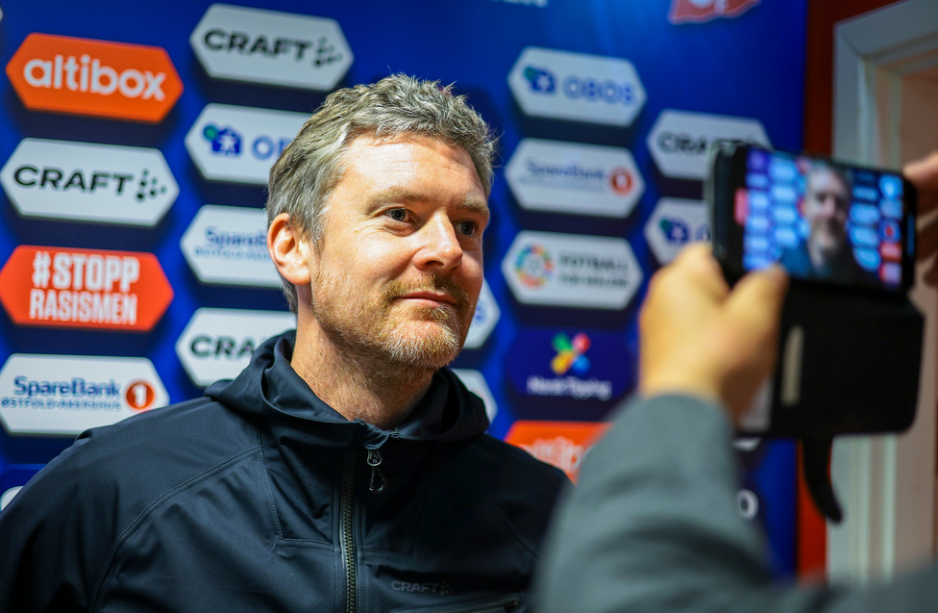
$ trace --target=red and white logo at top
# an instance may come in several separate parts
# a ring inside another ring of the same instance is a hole
[[[29,109],[155,123],[162,120],[182,93],[183,85],[165,49],[156,47],[32,33],[27,37],[6,67],[7,75],[24,105]]]

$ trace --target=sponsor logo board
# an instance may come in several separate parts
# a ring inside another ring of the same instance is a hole
[[[212,4],[190,36],[190,45],[208,74],[216,78],[318,90],[331,90],[344,75],[353,61],[353,55],[337,22],[331,19],[220,4]]]
[[[645,226],[644,233],[647,243],[661,265],[671,262],[682,248],[691,243],[710,240],[710,227],[709,210],[706,204],[701,201],[671,198],[661,198]]]
[[[717,18],[733,18],[738,17],[753,7],[759,4],[759,0],[672,0],[669,16],[669,20],[672,24],[691,23],[702,23]]]
[[[177,341],[175,347],[177,355],[193,382],[200,386],[207,386],[218,380],[234,378],[247,366],[255,349],[268,338],[296,327],[296,317],[288,312],[205,308],[201,308],[196,311]]]
[[[206,179],[250,184],[267,185],[269,171],[282,151],[293,139],[308,118],[308,114],[211,103],[205,107],[187,134],[185,144],[191,158]]]
[[[144,358],[12,354],[0,372],[0,418],[10,434],[49,434],[76,435],[89,428],[109,425],[147,410],[166,405],[169,401],[168,395],[152,363]]]
[[[631,212],[644,191],[644,183],[630,151],[620,148],[526,138],[520,144],[507,165],[506,178],[520,205],[526,209],[624,218]]]
[[[465,349],[476,349],[482,346],[489,336],[500,318],[500,310],[487,282],[483,279],[483,284],[469,330],[467,334],[464,346]]]
[[[517,392],[525,396],[543,398],[561,398],[576,401],[610,401],[622,395],[626,388],[627,378],[622,371],[623,358],[627,353],[626,343],[622,337],[613,334],[593,331],[587,332],[580,330],[521,330],[510,348],[505,363],[508,377]]]
[[[470,369],[455,369],[454,367],[453,371],[460,379],[469,391],[477,395],[483,401],[490,424],[493,422],[498,412],[498,408],[489,388],[482,373],[476,370]]]
[[[520,420],[515,422],[505,437],[505,441],[526,450],[537,459],[562,469],[575,484],[583,460],[591,448],[609,428],[611,424],[604,422],[529,421]]]
[[[156,257],[149,253],[78,249],[36,246],[18,246],[0,271],[0,300],[14,323],[41,326],[146,331],[150,330],[162,316],[172,299],[173,291]]]
[[[521,303],[531,304],[604,309],[622,309],[627,306],[642,282],[643,274],[630,245],[625,239],[593,236],[527,231],[522,231],[516,237],[502,263],[502,271],[513,293]]]
[[[14,206],[22,216],[132,225],[153,226],[161,219],[178,195],[178,186],[161,152],[155,149],[25,138],[0,171],[0,182]]]
[[[722,139],[742,140],[767,146],[771,146],[763,126],[758,120],[748,118],[725,116],[676,110],[664,110],[658,117],[647,138],[646,143],[659,169],[664,176],[683,179],[704,179],[707,173],[707,152],[715,141]]]
[[[625,127],[631,124],[644,105],[646,93],[632,63],[625,59],[576,53],[528,46],[522,52],[508,75],[509,86],[518,103],[527,115],[566,120],[605,124]]]
[[[156,47],[33,33],[27,36],[6,67],[8,77],[23,104],[29,109],[153,123],[160,122],[174,105],[183,91],[183,85],[166,51]]]
[[[265,210],[215,205],[203,205],[181,238],[180,247],[191,269],[203,283],[211,283],[268,287],[280,287],[281,281],[267,249],[266,238],[266,215]]]

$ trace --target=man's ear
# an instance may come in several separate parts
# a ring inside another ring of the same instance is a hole
[[[309,269],[309,260],[310,246],[308,241],[304,239],[302,231],[290,223],[289,213],[280,213],[270,224],[267,234],[267,244],[269,253],[280,275],[295,286],[300,286],[309,284],[311,280],[311,273]]]

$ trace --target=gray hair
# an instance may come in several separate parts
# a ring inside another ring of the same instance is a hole
[[[482,117],[469,106],[464,95],[452,95],[452,85],[441,86],[439,81],[426,81],[396,73],[370,85],[358,85],[332,92],[305,123],[292,143],[286,147],[270,171],[266,209],[269,225],[280,213],[289,213],[291,225],[318,246],[323,238],[323,217],[326,211],[325,203],[344,173],[344,156],[352,140],[365,134],[381,139],[406,134],[429,136],[465,150],[472,160],[487,198],[491,190],[496,139]],[[283,292],[292,311],[297,313],[297,292],[292,283],[282,278]]]

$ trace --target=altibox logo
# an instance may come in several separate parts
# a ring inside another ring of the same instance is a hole
[[[487,282],[484,280],[470,327],[467,334],[464,346],[465,349],[475,349],[482,346],[489,336],[500,318],[500,310]]]
[[[706,22],[716,18],[736,18],[753,7],[759,4],[759,0],[672,0],[671,8],[669,14],[669,21],[674,24],[679,24],[688,22],[699,23]]]
[[[152,123],[160,122],[173,106],[183,91],[183,85],[166,51],[162,48],[33,33],[27,37],[6,67],[8,77],[24,105],[29,109],[104,117]]]
[[[622,309],[628,304],[640,285],[643,277],[641,269],[628,242],[619,238],[523,231],[516,237],[502,263],[502,271],[517,299],[522,303],[604,309]]]
[[[648,135],[646,143],[661,173],[667,177],[702,180],[706,175],[707,151],[714,142],[721,139],[740,140],[770,146],[769,140],[761,123],[754,119],[716,115],[676,110],[663,110]]]
[[[534,116],[624,126],[630,125],[644,105],[646,94],[632,63],[624,59],[590,55],[533,47],[524,48],[509,74],[508,81],[514,96],[526,114]]]
[[[296,319],[292,313],[285,312],[205,308],[200,308],[195,313],[176,343],[176,353],[193,382],[200,386],[207,386],[220,379],[234,378],[249,364],[252,354],[259,345],[272,336],[296,327]]]
[[[153,226],[159,221],[178,196],[178,186],[160,151],[153,149],[26,138],[21,142],[0,172],[0,182],[13,204],[22,216],[132,225]]]
[[[671,262],[683,247],[692,242],[705,242],[710,240],[710,225],[708,208],[704,202],[700,201],[662,197],[646,224],[644,230],[646,241],[660,263],[665,264]]]
[[[482,373],[476,370],[470,369],[459,369],[453,368],[453,373],[457,375],[469,391],[477,395],[483,402],[490,424],[494,421],[498,411],[497,405],[494,399]]]
[[[0,418],[10,434],[52,434],[75,435],[89,428],[109,425],[146,410],[166,405],[170,399],[152,363],[144,358],[12,354],[0,372]]]
[[[331,90],[347,71],[354,58],[340,27],[334,20],[253,8],[212,4],[189,38],[192,49],[211,77],[318,90]]]
[[[526,209],[624,218],[631,212],[644,190],[644,183],[629,150],[619,148],[526,138],[520,144],[507,165],[506,178],[520,205]]]
[[[280,288],[281,281],[267,250],[266,235],[266,213],[260,209],[211,205],[203,205],[182,237],[180,247],[189,265],[202,283],[212,283]]]
[[[156,257],[148,253],[97,250],[93,251],[53,247],[18,246],[0,271],[0,300],[14,323],[58,327],[91,328],[110,330],[150,330],[162,316],[172,299],[173,292]]]
[[[512,426],[504,440],[527,451],[536,458],[563,470],[575,484],[583,460],[591,448],[609,428],[610,424],[605,422],[537,421],[517,420]]]
[[[185,138],[186,149],[205,179],[267,185],[269,170],[282,151],[294,138],[308,118],[308,114],[217,104],[212,103],[205,107]]]

